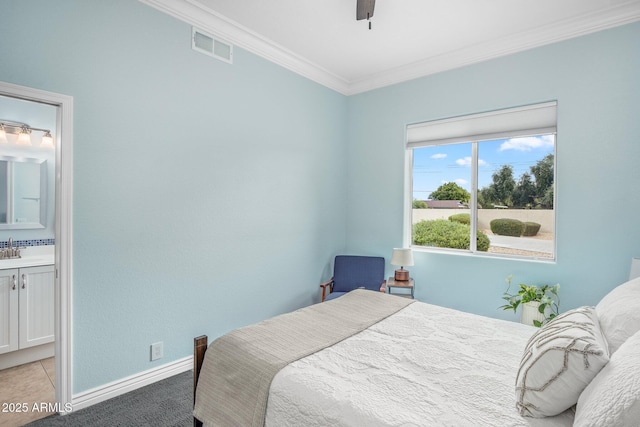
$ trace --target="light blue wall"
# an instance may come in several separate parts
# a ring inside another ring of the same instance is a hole
[[[237,48],[233,66],[191,51],[189,26],[133,0],[0,0],[0,80],[74,96],[74,316],[73,391],[77,393],[189,355],[193,336],[204,333],[214,337],[240,326],[317,301],[319,282],[330,275],[329,260],[340,252],[382,255],[389,259],[393,247],[402,245],[404,125],[411,122],[555,99],[559,101],[558,168],[558,263],[549,264],[418,253],[412,272],[418,283],[417,296],[423,300],[499,317],[508,315],[496,310],[507,274],[526,281],[557,281],[562,284],[563,308],[592,303],[626,276],[631,256],[640,255],[640,233],[635,214],[640,208],[640,195],[633,189],[639,180],[640,123],[637,119],[640,25],[636,24],[347,98]],[[164,341],[164,359],[149,362],[149,344]]]
[[[318,301],[319,283],[330,275],[328,262],[345,248],[346,101],[345,97],[236,47],[233,66],[195,52],[190,49],[191,27],[134,0],[1,1],[0,30],[0,80],[74,96],[74,104],[73,391],[77,393],[192,354],[192,337],[205,333],[214,338],[228,330]],[[150,363],[150,343],[164,341],[164,358]]]
[[[560,282],[562,310],[596,302],[609,290],[627,277],[632,256],[640,256],[640,225],[637,214],[640,210],[640,167],[640,121],[637,114],[640,101],[640,23],[629,25],[350,97],[349,102],[348,251],[384,252],[388,261],[393,247],[402,246],[403,226],[404,132],[405,124],[551,100],[558,100],[557,169],[557,260],[555,264],[430,253],[415,253],[415,265],[409,270],[416,281],[416,296],[421,300],[495,317],[515,319],[513,314],[499,310],[506,275],[513,274],[515,281],[535,284]]]

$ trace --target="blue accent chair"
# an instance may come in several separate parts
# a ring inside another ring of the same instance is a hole
[[[375,291],[386,292],[386,280],[384,279],[385,265],[384,257],[356,256],[340,255],[335,257],[334,268],[334,275],[330,280],[320,285],[322,289],[322,301],[334,299],[348,292],[358,288],[363,288]]]

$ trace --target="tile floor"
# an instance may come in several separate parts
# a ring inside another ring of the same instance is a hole
[[[55,368],[54,357],[0,371],[0,427],[18,427],[51,414],[50,412],[33,411],[34,403],[39,408],[41,403],[55,402],[54,380],[55,376]],[[20,404],[21,408],[27,408],[27,412],[16,412],[16,406],[10,404]]]

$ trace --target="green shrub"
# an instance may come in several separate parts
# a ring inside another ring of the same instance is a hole
[[[423,246],[430,246],[446,248],[463,249],[469,249],[470,245],[470,226],[458,222],[443,220],[423,220],[413,225],[413,244]],[[488,237],[480,231],[477,231],[477,251],[488,251],[490,242]]]
[[[484,251],[484,252],[488,251],[490,245],[490,241],[487,235],[483,233],[484,232],[478,230],[477,233],[477,250],[480,251]]]
[[[414,199],[412,203],[412,208],[415,209],[427,209],[428,207],[427,203],[425,201],[419,200]]]
[[[501,235],[519,237],[522,235],[524,228],[524,223],[516,219],[504,218],[495,219],[490,222],[490,227],[492,232],[497,235]]]
[[[461,213],[459,214],[455,214],[448,217],[449,221],[458,222],[462,224],[470,225],[470,214],[466,213]]]
[[[536,236],[539,231],[542,225],[534,222],[525,222],[524,225],[524,229],[522,235],[523,236]]]

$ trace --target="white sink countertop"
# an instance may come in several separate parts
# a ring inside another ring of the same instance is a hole
[[[0,259],[0,269],[9,269],[29,267],[35,266],[50,265],[54,264],[54,245],[44,245],[42,246],[31,246],[21,250],[21,258],[7,259]]]

